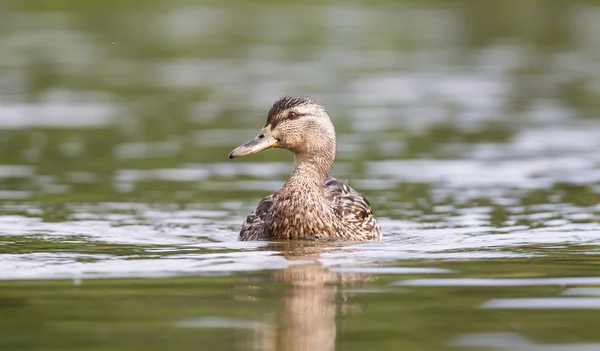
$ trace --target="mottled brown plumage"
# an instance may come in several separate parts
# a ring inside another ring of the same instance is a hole
[[[294,166],[291,176],[281,189],[263,199],[242,225],[239,240],[293,239],[307,240],[381,241],[381,232],[368,201],[345,182],[328,176],[335,157],[336,148],[335,129],[323,105],[311,98],[290,96],[286,96],[277,101],[269,111],[266,125],[255,138],[237,148],[230,153],[230,158],[252,154],[271,147],[287,148],[295,154]]]

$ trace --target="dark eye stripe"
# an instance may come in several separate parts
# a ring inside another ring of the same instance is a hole
[[[271,130],[275,129],[278,125],[288,120],[296,120],[302,117],[309,115],[311,113],[299,113],[293,112],[293,116],[291,112],[289,113],[288,113],[286,117],[282,118],[272,118],[267,120],[267,124],[265,125],[271,125]]]
[[[287,119],[293,120],[308,115],[308,113],[301,113],[293,112],[293,111],[288,114]]]
[[[321,110],[325,111],[325,108],[316,100],[312,98],[299,96],[289,96],[289,95],[281,98],[275,102],[269,111],[267,116],[267,120],[264,126],[270,125],[274,128],[284,120],[287,119],[295,119],[304,116],[304,114],[300,114],[292,118],[281,118],[281,114],[286,111],[289,111],[297,107],[302,106],[312,106]]]

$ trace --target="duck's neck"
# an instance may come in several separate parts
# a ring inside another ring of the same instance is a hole
[[[290,177],[283,187],[283,189],[288,190],[294,189],[309,192],[314,192],[323,193],[323,184],[332,167],[335,156],[335,147],[328,150],[322,150],[318,153],[295,153],[294,164],[292,172]]]

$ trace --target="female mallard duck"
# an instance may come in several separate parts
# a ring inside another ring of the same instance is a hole
[[[288,149],[295,154],[292,174],[282,188],[262,200],[252,214],[248,216],[241,229],[239,240],[245,241],[250,240],[287,239],[314,240],[381,241],[381,231],[366,198],[342,181],[328,176],[335,158],[336,148],[336,137],[334,127],[323,105],[311,98],[305,97],[286,96],[278,100],[269,111],[266,123],[255,138],[236,148],[229,154],[229,158],[249,155],[273,147]]]

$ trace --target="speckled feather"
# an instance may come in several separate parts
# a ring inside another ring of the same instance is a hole
[[[277,191],[263,199],[248,217],[242,226],[239,239],[243,241],[251,240],[288,239],[298,238],[320,240],[381,241],[381,231],[367,199],[343,181],[329,176],[324,183],[324,196],[330,211],[325,211],[318,216],[299,216],[303,223],[296,223],[292,226],[288,225],[274,226],[269,224],[283,220],[283,214],[279,215],[273,211],[273,206],[276,201],[286,201],[280,197],[280,191]],[[293,204],[295,211],[299,211],[297,203]],[[311,232],[304,232],[305,228]],[[321,229],[316,231],[310,229]]]
[[[314,99],[307,97],[285,96],[274,103],[268,114],[266,123],[257,137],[260,141],[265,137],[277,140],[278,147],[288,149],[294,153],[294,166],[289,179],[282,188],[263,199],[242,225],[239,240],[278,240],[282,239],[317,240],[381,241],[381,232],[368,201],[345,182],[328,176],[336,154],[336,138],[334,126],[324,106]]]

